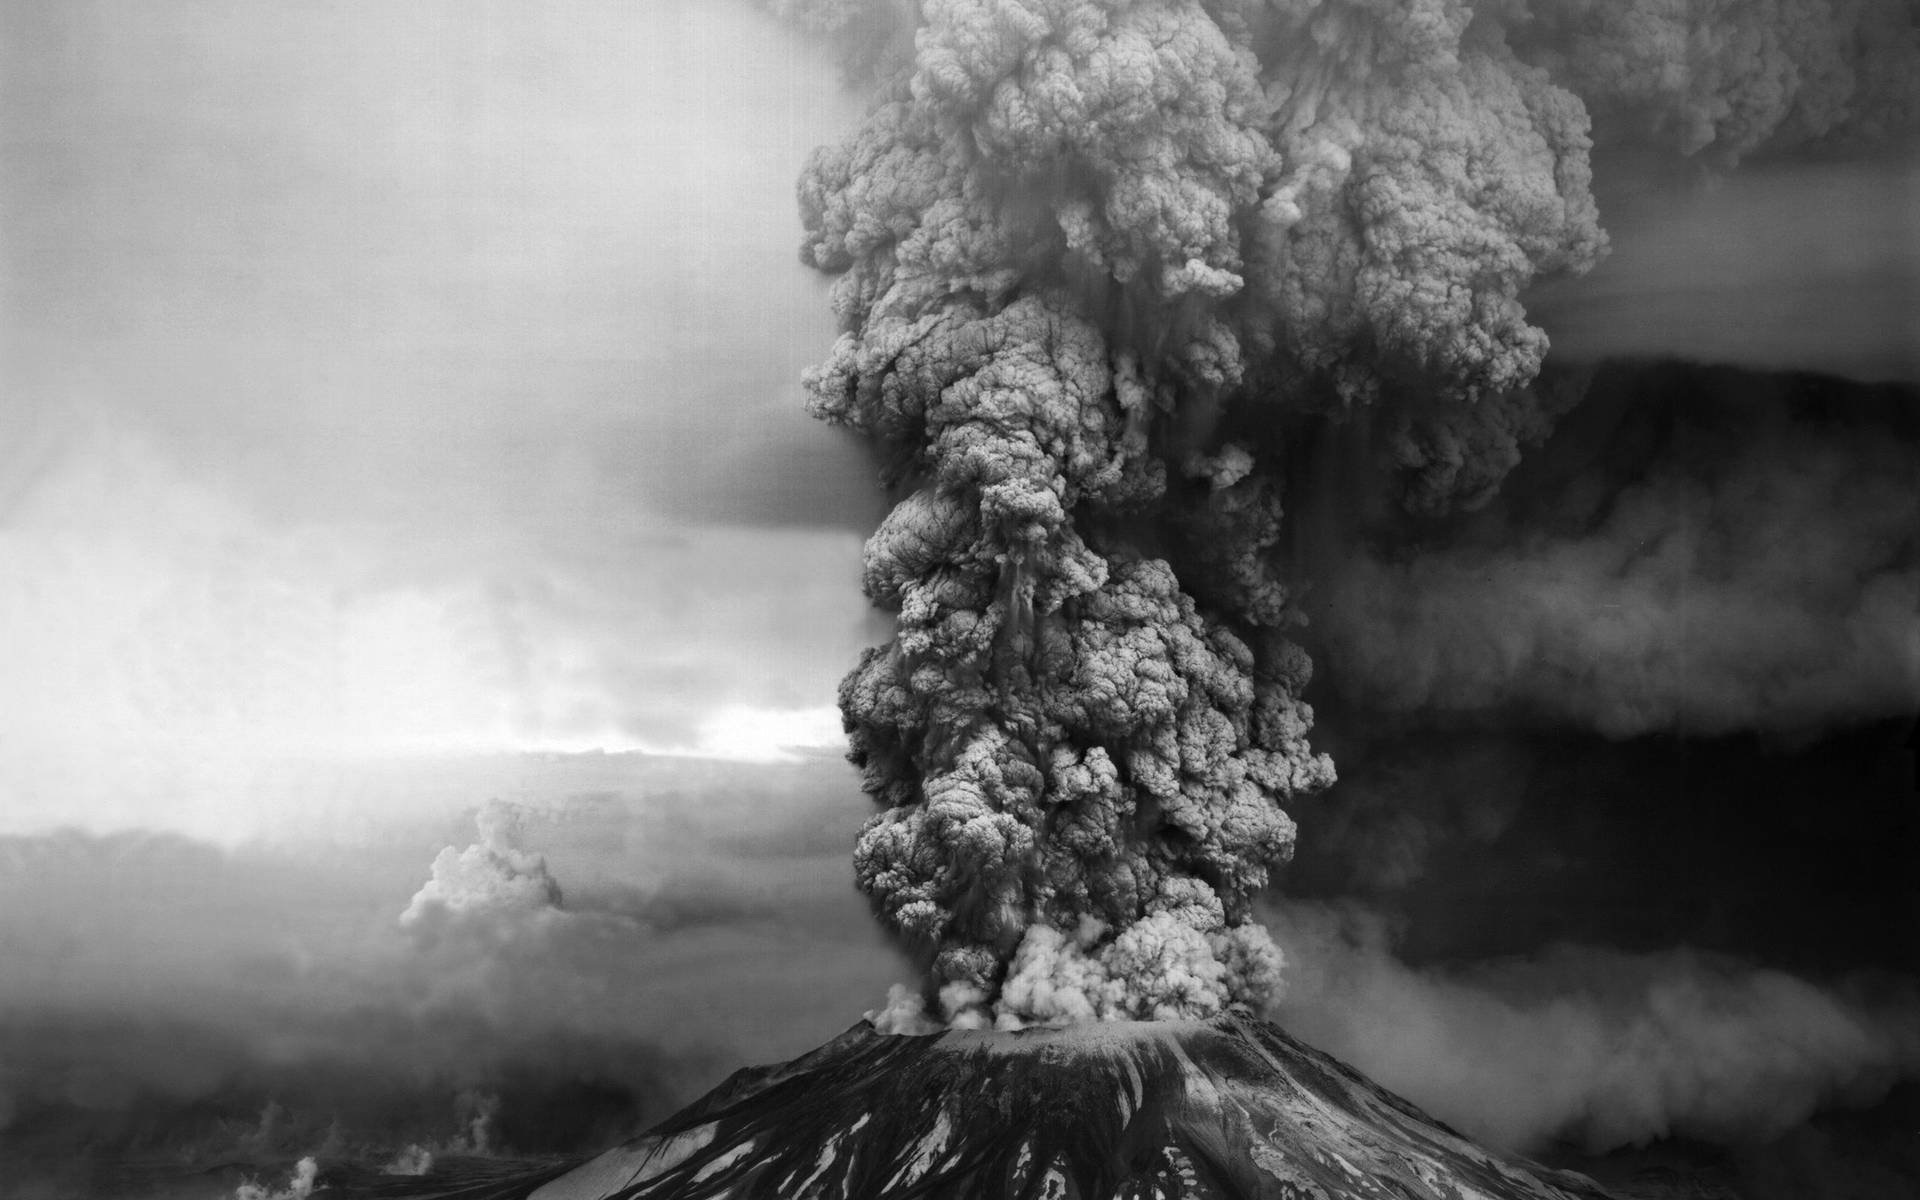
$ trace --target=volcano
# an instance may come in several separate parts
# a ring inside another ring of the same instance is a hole
[[[1335,1060],[1264,1022],[1229,1014],[1205,1021],[1103,1022],[1016,1031],[951,1030],[924,1036],[883,1035],[865,1021],[791,1063],[741,1070],[702,1099],[643,1134],[533,1191],[533,1200],[688,1200],[707,1197],[964,1200],[1549,1200],[1603,1200],[1610,1195],[1582,1175],[1501,1159]]]

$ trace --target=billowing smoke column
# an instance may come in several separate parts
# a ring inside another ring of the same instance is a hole
[[[1457,3],[1228,3],[1197,0],[926,0],[911,14],[901,6],[818,5],[826,24],[867,20],[863,59],[877,77],[878,101],[850,141],[817,154],[801,185],[806,261],[839,277],[832,298],[845,333],[808,381],[816,414],[872,438],[902,499],[866,547],[865,589],[898,627],[842,684],[841,706],[867,790],[884,808],[859,835],[856,878],[879,914],[927,963],[941,1018],[959,1024],[1203,1016],[1274,993],[1280,958],[1249,906],[1294,840],[1285,805],[1331,783],[1331,762],[1308,747],[1307,659],[1287,635],[1299,618],[1275,566],[1285,462],[1300,420],[1368,405],[1383,416],[1393,477],[1409,506],[1439,508],[1484,498],[1566,399],[1555,389],[1532,390],[1547,344],[1517,300],[1534,277],[1586,269],[1604,248],[1589,188],[1587,118],[1581,102],[1511,50],[1501,23]]]

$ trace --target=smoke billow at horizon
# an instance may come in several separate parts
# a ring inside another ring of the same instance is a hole
[[[180,1173],[233,1163],[280,1188],[297,1157],[382,1169],[416,1147],[414,1160],[587,1154],[662,1118],[741,1064],[789,1057],[845,1028],[897,970],[844,880],[845,830],[860,806],[844,763],[744,764],[640,756],[555,756],[519,766],[511,788],[499,762],[400,765],[347,782],[389,818],[363,824],[365,837],[328,845],[306,835],[226,847],[167,832],[0,836],[0,1103],[0,1177],[57,1196],[211,1196]],[[500,788],[504,798],[476,807],[460,799],[480,787]]]

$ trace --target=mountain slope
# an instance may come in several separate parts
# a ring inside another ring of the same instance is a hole
[[[534,1200],[690,1200],[697,1198],[817,1197],[821,1200],[1082,1200],[1602,1200],[1607,1194],[1581,1175],[1506,1162],[1270,1024],[1232,1015],[1203,1022],[1101,1023],[1017,1032],[955,1031],[920,1037],[881,1035],[864,1022],[792,1063],[742,1071],[670,1120],[534,1191]]]

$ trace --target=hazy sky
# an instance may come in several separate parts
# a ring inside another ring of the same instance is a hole
[[[827,58],[746,5],[677,0],[585,5],[336,3],[268,6],[211,2],[8,4],[0,21],[7,170],[0,181],[5,403],[0,432],[0,828],[161,826],[228,836],[274,803],[251,785],[272,758],[599,746],[768,754],[778,742],[837,742],[833,686],[871,634],[857,584],[859,541],[878,513],[869,471],[851,445],[803,415],[797,377],[834,335],[822,283],[798,263],[794,181],[806,154],[857,114]]]

